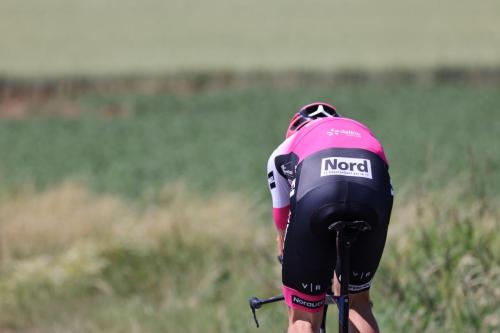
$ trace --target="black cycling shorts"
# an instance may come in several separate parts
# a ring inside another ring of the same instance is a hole
[[[286,231],[282,272],[285,298],[288,305],[308,311],[320,311],[325,293],[330,285],[337,259],[336,238],[335,232],[328,231],[328,226],[335,220],[350,219],[368,221],[373,229],[360,233],[351,248],[351,267],[349,291],[353,293],[368,290],[381,258],[385,244],[393,199],[392,189],[386,163],[375,153],[360,149],[333,148],[320,151],[306,158],[297,166],[295,183],[292,187],[289,224]],[[331,213],[328,220],[317,219],[326,208]],[[341,273],[337,269],[337,277]]]

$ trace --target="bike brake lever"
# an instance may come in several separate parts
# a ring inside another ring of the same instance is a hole
[[[259,309],[261,306],[260,300],[256,297],[253,297],[249,299],[249,304],[251,308],[253,314],[254,320],[256,324],[256,327],[259,328],[259,323],[257,319],[256,313],[256,309]]]

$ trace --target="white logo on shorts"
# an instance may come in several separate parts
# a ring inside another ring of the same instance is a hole
[[[321,177],[328,176],[337,175],[355,177],[359,177],[372,179],[372,175],[371,164],[370,160],[366,159],[355,158],[339,157],[330,157],[322,159],[321,168]]]

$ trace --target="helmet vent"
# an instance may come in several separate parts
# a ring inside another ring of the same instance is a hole
[[[316,117],[323,117],[321,116],[328,117],[333,117],[331,114],[324,110],[323,105],[319,105],[316,111],[313,112],[308,115],[310,117],[314,119]]]

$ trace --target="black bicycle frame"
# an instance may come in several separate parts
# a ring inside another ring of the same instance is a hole
[[[350,234],[345,230],[339,230],[338,233],[339,253],[338,257],[340,261],[341,272],[340,277],[340,295],[337,303],[339,312],[339,333],[347,333],[349,324],[349,298],[348,293],[350,269],[350,250],[352,239]]]

